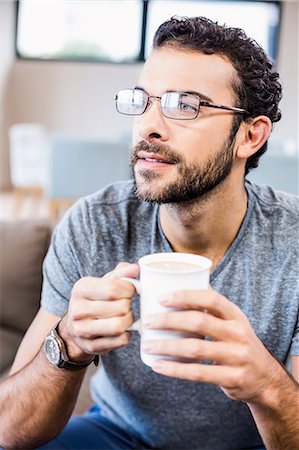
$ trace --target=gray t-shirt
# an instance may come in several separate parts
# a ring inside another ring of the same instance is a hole
[[[124,348],[113,351],[102,357],[102,364],[92,379],[92,394],[103,415],[124,429],[143,440],[147,446],[169,449],[247,449],[260,445],[261,440],[247,404],[229,399],[218,386],[169,378],[155,373],[140,361],[139,350],[140,339],[137,333],[133,333],[130,343]],[[211,286],[239,306],[248,318],[256,333],[270,351],[285,365],[289,355],[299,355],[298,292],[298,201],[297,197],[245,182],[248,193],[248,208],[246,216],[236,238],[219,264],[211,275]],[[62,317],[66,312],[73,284],[80,278],[87,275],[99,277],[113,269],[119,261],[136,262],[143,254],[173,251],[160,226],[158,206],[142,202],[134,195],[132,181],[114,184],[101,191],[80,200],[66,215],[53,234],[52,243],[44,264],[44,282],[42,296],[42,306],[47,310]],[[139,306],[137,297],[132,300],[135,318],[139,318]]]

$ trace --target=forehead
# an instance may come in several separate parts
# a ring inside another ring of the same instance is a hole
[[[226,57],[221,55],[207,55],[202,53],[166,47],[162,47],[152,51],[144,66],[137,85],[144,89],[151,95],[159,95],[168,90],[195,91],[205,96],[214,100],[232,100],[234,97],[234,92],[232,86],[232,82],[237,76],[235,69]]]

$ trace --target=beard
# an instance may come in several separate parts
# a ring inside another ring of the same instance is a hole
[[[233,165],[233,151],[236,134],[238,127],[233,125],[229,137],[223,146],[211,157],[202,165],[196,162],[188,164],[184,156],[178,153],[169,146],[160,142],[149,143],[146,141],[141,141],[132,149],[131,166],[133,172],[135,187],[135,194],[142,200],[147,202],[160,204],[190,202],[211,194],[220,186],[230,173]],[[169,163],[175,165],[177,169],[178,175],[174,181],[166,183],[163,187],[159,187],[161,175],[154,171],[145,169],[138,172],[139,176],[143,181],[137,181],[134,168],[139,159],[138,154],[139,151],[145,151],[158,154],[166,158]]]

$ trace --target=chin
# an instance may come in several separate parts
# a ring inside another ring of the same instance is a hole
[[[161,203],[160,199],[163,197],[163,193],[166,186],[161,186],[161,183],[158,183],[156,179],[149,180],[137,175],[135,178],[135,193],[139,199],[147,202],[156,203]]]

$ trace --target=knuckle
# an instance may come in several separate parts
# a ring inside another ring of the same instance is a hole
[[[191,340],[190,341],[190,352],[191,358],[198,359],[200,356],[201,358],[203,353],[202,350],[202,344],[199,340],[195,339]]]
[[[96,354],[98,351],[98,345],[96,341],[95,340],[91,340],[86,343],[85,348],[86,353],[92,354]]]
[[[250,351],[248,347],[246,346],[242,346],[239,350],[238,355],[239,359],[239,363],[244,366],[249,360],[251,355],[250,356]]]
[[[104,344],[102,344],[100,348],[97,350],[97,354],[98,353],[103,356],[109,353],[114,347],[113,345],[110,345],[106,343]]]
[[[212,309],[217,308],[217,307],[219,303],[219,293],[213,290],[211,291],[210,292],[210,297],[209,302]]]
[[[123,302],[122,300],[119,310],[119,314],[123,316],[127,315],[130,311],[131,306],[130,301],[126,300],[124,300]]]
[[[86,290],[89,285],[92,278],[93,277],[88,276],[87,277],[83,277],[76,281],[73,286],[73,290],[72,291],[75,296],[80,296],[78,297],[84,296]]]
[[[76,281],[74,285],[73,284],[72,295],[74,297],[76,297],[81,295],[83,288],[82,290],[82,285],[83,283],[81,278],[80,280]]]
[[[131,302],[127,300],[125,300],[124,303],[123,307],[123,311],[122,311],[125,316],[127,314],[130,313],[131,309]]]
[[[123,292],[125,297],[129,299],[131,299],[137,292],[136,288],[131,283],[127,282],[126,283],[126,287]]]
[[[82,327],[82,324],[78,321],[74,321],[72,325],[72,329],[74,338],[79,339],[85,339],[88,337],[87,334],[86,330]]]
[[[195,312],[192,319],[194,323],[194,329],[200,331],[203,325],[204,321],[204,317],[202,313],[201,312],[197,312],[196,314]]]
[[[234,371],[236,372],[232,375],[232,379],[231,381],[233,384],[233,386],[239,388],[237,389],[242,389],[245,387],[246,383],[246,374],[245,370],[241,369],[237,370],[239,371]]]
[[[128,344],[130,340],[130,336],[129,333],[123,333],[123,334],[119,336],[119,346],[124,346]]]
[[[78,319],[82,318],[82,309],[80,303],[76,301],[72,301],[74,302],[70,303],[69,311],[68,311],[70,318],[74,321],[78,320]]]
[[[226,388],[239,391],[244,385],[245,387],[245,372],[241,369],[235,369],[227,376],[226,381]]]
[[[196,367],[193,371],[191,375],[191,381],[201,381],[202,379],[202,371],[200,365],[197,366],[199,367]]]
[[[108,281],[107,279],[106,290],[106,296],[107,300],[114,300],[118,298],[120,294],[119,291],[119,289],[115,281],[116,280],[110,279]]]
[[[116,318],[114,323],[113,330],[114,334],[117,335],[121,335],[125,330],[127,326],[127,322],[129,322],[123,317],[118,317],[120,318]]]
[[[248,338],[245,330],[243,324],[238,323],[234,323],[234,325],[232,328],[234,335],[236,341],[244,345],[247,344]]]

